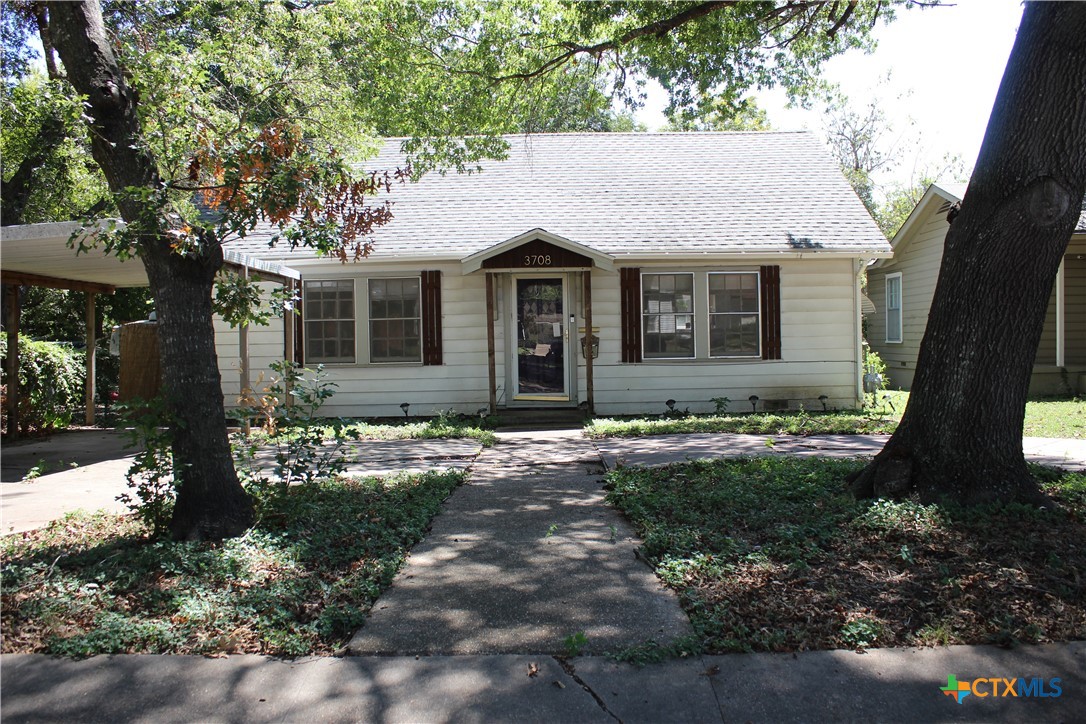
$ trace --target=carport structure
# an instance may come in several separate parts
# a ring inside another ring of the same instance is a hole
[[[120,222],[103,221],[90,226],[77,222],[59,222],[0,227],[0,281],[4,286],[6,314],[4,321],[8,353],[4,363],[8,384],[7,405],[9,435],[18,435],[19,365],[18,341],[21,312],[18,288],[24,286],[37,286],[86,292],[85,322],[86,356],[85,423],[92,426],[95,422],[95,299],[98,294],[112,294],[119,288],[149,286],[143,264],[137,259],[122,261],[97,247],[77,255],[81,242],[90,247],[97,232]],[[280,283],[293,292],[300,284],[300,274],[293,269],[225,249],[225,268],[247,276],[252,273],[264,280]],[[239,329],[242,387],[248,388],[247,327],[243,324]],[[284,324],[284,358],[295,360],[295,324]]]

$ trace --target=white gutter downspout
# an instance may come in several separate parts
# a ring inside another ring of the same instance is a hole
[[[1065,368],[1065,354],[1066,340],[1065,317],[1065,257],[1061,261],[1056,278],[1055,290],[1056,296],[1056,368]]]

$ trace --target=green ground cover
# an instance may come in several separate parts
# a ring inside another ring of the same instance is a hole
[[[659,468],[619,468],[608,475],[609,500],[626,513],[645,542],[642,551],[661,579],[677,592],[693,623],[701,648],[707,652],[772,651],[923,645],[1065,641],[1086,637],[1086,475],[1033,469],[1058,505],[1050,511],[1014,506],[967,510],[933,505],[853,500],[841,481],[863,461],[808,458],[762,458],[741,460],[702,461]]]
[[[0,539],[2,651],[84,656],[105,653],[187,653],[194,654],[257,653],[275,655],[330,654],[343,645],[403,563],[408,549],[422,537],[441,503],[464,478],[463,472],[428,473],[384,478],[349,478],[265,491],[258,501],[259,523],[243,537],[219,543],[148,541],[147,530],[135,517],[103,514],[70,516],[43,529]]]
[[[895,430],[908,401],[908,392],[884,391],[868,397],[869,406],[863,410],[825,411],[799,411],[690,415],[669,413],[661,415],[620,418],[596,418],[586,423],[585,434],[592,438],[615,437],[635,437],[649,435],[689,433],[729,433],[807,435],[830,434],[889,434]],[[1024,431],[1025,436],[1086,439],[1086,398],[1075,398],[1034,400],[1027,403]]]

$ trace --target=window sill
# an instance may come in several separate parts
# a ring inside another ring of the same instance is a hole
[[[681,365],[708,365],[731,364],[744,364],[768,362],[780,362],[784,360],[766,360],[759,356],[757,357],[730,357],[708,358],[645,358],[640,362],[624,364],[639,364],[643,365],[648,364]]]
[[[377,362],[361,363],[357,362],[347,363],[318,362],[314,361],[307,361],[303,363],[303,367],[312,368],[321,365],[326,369],[378,368],[397,367],[421,367],[425,366],[422,361],[400,362]]]

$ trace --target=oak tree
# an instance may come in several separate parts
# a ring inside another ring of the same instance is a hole
[[[1086,105],[1082,102],[1086,72],[1086,4],[1067,2],[1028,2],[994,105],[976,165],[960,209],[949,229],[926,331],[922,341],[909,403],[899,426],[881,453],[852,482],[858,496],[918,496],[921,501],[951,500],[967,504],[995,501],[1041,503],[1044,499],[1027,468],[1022,448],[1025,405],[1034,361],[1053,284],[1079,215],[1086,187]]]

